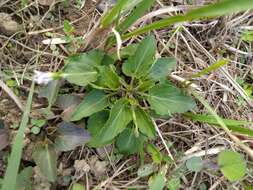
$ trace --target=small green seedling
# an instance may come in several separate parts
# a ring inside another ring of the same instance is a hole
[[[241,36],[241,39],[244,41],[249,42],[253,42],[253,31],[250,31],[246,30],[245,32],[244,30]]]
[[[31,126],[32,124],[31,132],[36,135],[40,133],[41,127],[43,127],[46,123],[48,121],[41,119],[31,119]]]
[[[6,82],[7,86],[10,88],[11,88],[12,91],[17,95],[19,95],[19,92],[17,86],[18,88],[18,84],[16,80],[12,79],[8,79]]]
[[[75,54],[80,47],[82,45],[83,41],[82,37],[75,37],[74,34],[75,29],[68,20],[64,20],[63,26],[64,34],[65,32],[65,37],[64,37],[67,43],[68,43],[67,47],[68,51],[72,54]]]

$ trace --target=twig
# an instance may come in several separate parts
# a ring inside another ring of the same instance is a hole
[[[187,160],[192,157],[200,157],[208,155],[215,155],[226,149],[227,148],[223,146],[219,146],[219,147],[212,148],[207,150],[203,150],[190,154],[185,154],[185,156],[181,159],[183,160]]]
[[[174,159],[165,141],[159,129],[154,120],[152,120],[156,130],[158,134],[162,141],[163,145],[164,145],[167,152],[171,159],[174,161]]]
[[[230,51],[240,54],[248,56],[252,54],[252,53],[245,52],[238,49],[230,46],[226,44],[224,44],[224,47],[228,49]]]
[[[7,85],[0,79],[0,86],[11,98],[16,104],[22,112],[24,111],[24,107],[20,101],[19,99]]]

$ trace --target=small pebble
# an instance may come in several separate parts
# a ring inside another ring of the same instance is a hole
[[[104,11],[109,9],[115,5],[116,4],[116,0],[102,0],[102,2],[101,3],[97,5],[97,9],[101,12],[105,12]]]

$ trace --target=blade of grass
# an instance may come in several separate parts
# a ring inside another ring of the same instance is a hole
[[[253,138],[253,130],[249,129],[250,128],[241,127],[239,126],[252,125],[253,125],[253,122],[251,122],[239,120],[228,119],[220,118],[224,123],[227,127],[227,128],[233,132],[243,135],[246,135]],[[217,121],[213,115],[212,115],[194,114],[189,112],[184,114],[185,117],[190,119],[193,121],[206,123],[216,125],[214,126],[220,127],[219,123]]]
[[[100,22],[103,28],[107,27],[113,23],[119,16],[134,8],[136,5],[142,1],[147,1],[145,0],[118,0],[114,7],[110,10],[102,17],[101,22]]]
[[[235,144],[241,148],[253,159],[253,150],[242,142],[239,138],[233,135],[230,130],[223,121],[217,114],[214,110],[201,96],[196,93],[192,91],[192,93],[195,97],[195,98],[199,100],[199,101],[208,111],[216,120],[217,122],[226,133],[235,143]]]
[[[122,10],[122,9],[128,2],[128,0],[119,0],[113,8],[106,14],[105,15],[101,20],[101,25],[104,27],[108,27],[118,16]]]
[[[220,60],[215,63],[206,68],[195,74],[194,74],[189,78],[191,79],[203,76],[203,75],[207,74],[212,71],[216,70],[221,67],[229,63],[229,61],[227,60]]]
[[[145,12],[146,11],[151,8],[155,1],[156,0],[143,0],[143,1],[139,3],[129,16],[121,23],[120,22],[119,26],[115,29],[121,33],[126,31],[132,24],[142,16]]]
[[[125,40],[133,36],[142,34],[152,30],[165,28],[173,24],[181,22],[197,20],[199,19],[216,17],[248,10],[253,8],[253,1],[251,0],[242,0],[238,1],[234,0],[224,0],[217,3],[201,7],[202,8],[195,9],[183,15],[174,16],[164,19],[161,20],[137,29],[129,33],[126,34],[121,38]]]
[[[2,190],[12,190],[16,189],[16,182],[20,163],[21,159],[22,151],[24,143],[24,135],[25,131],[29,118],[30,108],[31,110],[32,99],[34,91],[34,80],[31,86],[27,102],[22,118],[21,123],[16,136],[15,137],[14,142],[8,163],[7,169],[5,174],[3,183],[2,188]]]

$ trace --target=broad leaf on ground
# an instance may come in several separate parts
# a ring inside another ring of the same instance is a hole
[[[139,80],[138,91],[141,92],[145,92],[149,90],[150,89],[155,86],[156,81],[155,81],[151,79],[145,79],[143,80]]]
[[[84,99],[79,105],[74,112],[72,116],[71,121],[76,121],[89,116],[93,114],[102,110],[108,106],[108,97],[103,91],[97,90],[93,90],[87,94],[84,98]]]
[[[148,77],[153,79],[154,80],[158,81],[161,80],[165,80],[169,73],[175,68],[176,64],[176,60],[174,58],[162,57],[164,58],[159,58],[154,64],[151,69],[150,73],[149,73]]]
[[[66,64],[63,71],[63,77],[68,81],[71,83],[81,86],[85,86],[88,84],[97,80],[98,73],[95,67],[101,64],[101,62],[103,59],[104,55],[102,52],[98,51],[92,51],[92,52],[76,55],[70,57],[66,60]]]
[[[133,77],[138,78],[139,78],[146,75],[150,69],[154,61],[154,57],[156,50],[156,42],[154,36],[149,36],[142,40],[141,42],[138,46],[138,47],[134,55],[130,57],[129,57],[127,61],[123,63],[123,67],[122,68],[125,75]]]
[[[192,109],[195,107],[195,103],[193,99],[190,97],[183,94],[179,89],[172,85],[168,83],[163,83],[165,84],[159,84],[150,89],[148,96],[148,101],[151,105],[151,109],[155,110],[157,114],[162,115],[167,115],[177,113],[183,113]]]
[[[220,169],[225,177],[231,181],[236,181],[242,179],[243,177],[246,173],[246,164],[241,154],[238,153],[230,150],[225,150],[218,155],[218,162]]]
[[[103,127],[97,135],[93,138],[91,140],[89,144],[95,147],[104,145],[110,143],[117,135],[123,131],[130,122],[132,119],[131,111],[129,107],[128,102],[126,99],[119,99],[111,109],[109,118]]]
[[[90,136],[88,132],[85,129],[78,126],[72,123],[63,122],[61,123],[60,123],[58,128],[57,129],[58,134],[55,140],[55,141],[54,145],[57,150],[62,151],[67,151],[74,150],[76,147],[81,146],[82,146],[90,140]]]
[[[37,144],[37,145],[34,150],[32,157],[36,164],[39,168],[41,173],[51,182],[53,182],[56,180],[57,174],[57,155],[55,150],[53,146],[48,144]]]
[[[196,172],[200,172],[203,168],[204,166],[202,161],[200,157],[193,157],[191,158],[186,161],[186,165],[187,169],[189,169],[191,171]]]
[[[163,174],[159,172],[157,175],[152,176],[149,180],[149,189],[147,190],[163,190],[166,184],[165,183],[165,178],[164,174]]]
[[[156,131],[155,128],[154,124],[152,120],[148,114],[142,109],[140,107],[136,107],[131,110],[135,113],[131,113],[135,115],[135,117],[133,119],[135,126],[145,135],[151,138],[155,138]]]
[[[138,137],[135,136],[134,129],[127,127],[116,139],[116,145],[120,153],[128,154],[132,154],[137,153],[142,143],[142,140],[140,136]]]
[[[138,44],[131,44],[127,46],[122,48],[120,51],[121,59],[125,59],[129,57],[129,56],[133,56],[135,53],[138,47]],[[111,54],[111,56],[113,59],[114,60],[118,60],[118,57],[117,52],[115,52]]]
[[[87,128],[90,133],[92,137],[98,134],[108,119],[109,117],[109,112],[108,110],[105,110],[98,112],[90,116],[87,122]]]
[[[112,65],[115,61],[115,59],[109,55],[105,54],[102,61],[101,60],[101,65],[106,66]]]
[[[120,84],[120,78],[116,72],[115,70],[116,70],[113,65],[108,65],[110,66],[103,66],[99,67],[99,70],[100,74],[98,80],[98,85],[100,86],[107,87],[112,89],[116,89],[119,88]]]

